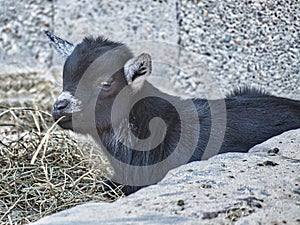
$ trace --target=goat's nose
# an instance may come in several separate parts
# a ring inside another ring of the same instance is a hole
[[[60,100],[56,102],[55,101],[54,108],[56,110],[62,110],[66,108],[69,104],[69,101],[66,99],[62,99],[64,100]]]

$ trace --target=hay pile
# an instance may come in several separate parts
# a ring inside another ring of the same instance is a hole
[[[113,201],[122,195],[118,188],[111,189],[104,184],[105,169],[103,169],[108,163],[100,159],[96,160],[94,157],[97,152],[92,144],[87,142],[83,143],[78,141],[68,132],[59,130],[52,120],[51,115],[41,110],[36,107],[30,108],[19,107],[15,108],[0,106],[0,218],[1,224],[24,224],[32,222],[47,215],[90,201]],[[98,167],[102,164],[104,167]]]

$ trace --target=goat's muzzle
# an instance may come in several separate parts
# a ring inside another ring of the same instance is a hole
[[[55,121],[59,120],[61,117],[65,117],[61,119],[58,124],[59,126],[65,129],[72,129],[72,113],[70,113],[69,114],[68,109],[70,102],[66,99],[62,99],[64,100],[58,100],[54,103],[53,107],[52,116],[54,120]]]

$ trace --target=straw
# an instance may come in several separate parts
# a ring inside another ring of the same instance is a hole
[[[50,114],[35,107],[14,107],[0,106],[0,220],[0,224],[27,224],[35,221],[40,218],[71,207],[91,201],[106,201],[110,202],[119,198],[123,195],[120,190],[120,187],[110,187],[105,182],[106,177],[108,176],[109,164],[103,157],[100,150],[90,141],[84,141],[68,131],[64,131],[57,126],[57,122],[53,123]]]

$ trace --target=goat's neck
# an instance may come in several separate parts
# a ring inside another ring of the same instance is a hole
[[[137,102],[133,107],[128,115],[121,118],[118,123],[115,124],[108,127],[105,131],[101,132],[101,140],[108,153],[116,157],[122,157],[118,159],[127,163],[138,165],[146,165],[151,156],[151,150],[156,150],[155,155],[158,157],[163,157],[166,153],[163,140],[158,139],[165,136],[166,132],[172,126],[178,126],[178,124],[174,124],[173,120],[179,119],[175,108],[170,103],[170,101],[178,101],[176,97],[170,96],[161,92],[150,84],[145,82],[143,89],[143,92],[139,92],[134,96],[137,98],[140,96],[149,96],[140,101],[134,98],[131,100]],[[151,133],[149,129],[149,122],[155,117],[160,117],[164,122],[158,120],[154,126],[154,132]],[[151,140],[158,140],[158,145],[150,144],[154,142],[144,141],[152,135]],[[140,150],[139,152],[132,149]]]

